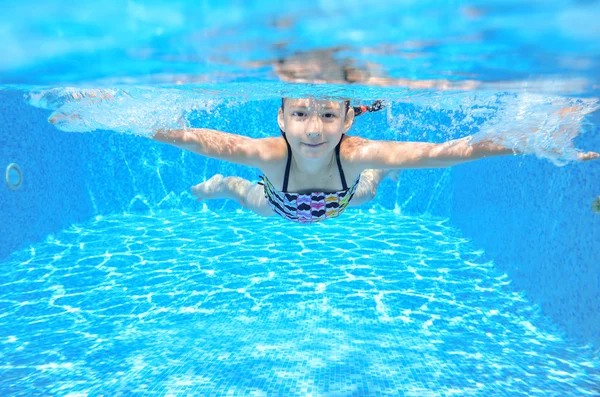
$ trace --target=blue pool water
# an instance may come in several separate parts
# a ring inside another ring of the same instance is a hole
[[[379,214],[353,212],[342,219],[309,227],[288,224],[233,212],[224,214],[163,211],[148,215],[107,216],[71,227],[17,253],[6,262],[0,283],[11,292],[3,292],[1,325],[3,345],[2,390],[4,395],[42,388],[47,394],[74,395],[260,395],[394,396],[509,395],[513,396],[594,395],[600,380],[600,365],[591,350],[565,342],[562,334],[493,264],[446,220],[422,216],[401,216],[391,211]]]
[[[600,161],[575,162],[577,151],[600,151],[598,1],[398,1],[365,3],[356,1],[225,2],[199,1],[95,2],[29,1],[3,5],[0,26],[0,164],[8,176],[0,188],[0,396],[600,396],[600,214],[593,209],[600,196]],[[211,128],[258,138],[280,134],[275,118],[283,96],[351,99],[355,105],[385,100],[385,110],[357,118],[349,134],[374,139],[438,142],[469,136],[503,140],[525,154],[493,158],[444,169],[402,170],[397,181],[385,179],[372,202],[328,222],[302,226],[276,218],[260,218],[230,201],[197,202],[189,188],[218,173],[257,180],[259,171],[208,159],[145,138],[157,129],[182,126]],[[559,118],[556,113],[567,106],[579,109],[573,117]]]

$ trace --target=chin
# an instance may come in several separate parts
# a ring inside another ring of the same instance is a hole
[[[327,153],[323,150],[316,151],[308,150],[303,152],[304,157],[308,159],[312,159],[316,160],[321,158],[325,156],[326,154]]]

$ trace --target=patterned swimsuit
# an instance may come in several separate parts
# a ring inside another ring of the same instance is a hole
[[[266,199],[273,211],[285,219],[300,223],[312,223],[339,216],[347,207],[355,192],[360,178],[360,175],[353,185],[348,189],[340,160],[339,154],[341,141],[337,145],[335,150],[337,163],[343,190],[335,192],[313,192],[304,194],[287,192],[292,153],[289,144],[286,139],[288,154],[283,186],[282,192],[276,189],[266,176],[261,177]]]

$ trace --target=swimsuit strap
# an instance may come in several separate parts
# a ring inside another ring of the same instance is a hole
[[[340,151],[341,143],[344,137],[342,134],[342,138],[336,147],[336,158],[339,172],[341,181],[342,183],[343,190],[347,190],[348,188],[347,186],[345,177],[341,163],[340,156]]]
[[[285,135],[285,134],[282,133],[283,136],[287,146],[287,150],[288,154],[287,159],[283,185],[282,192],[287,192],[288,183],[290,170],[292,155],[291,147],[290,146]]]

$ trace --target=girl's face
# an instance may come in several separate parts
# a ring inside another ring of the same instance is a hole
[[[318,159],[331,154],[340,141],[342,136],[352,125],[354,114],[352,108],[347,113],[344,101],[335,101],[308,99],[284,99],[284,110],[280,109],[278,115],[278,122],[281,129],[285,134],[292,149],[297,153],[308,159]]]

